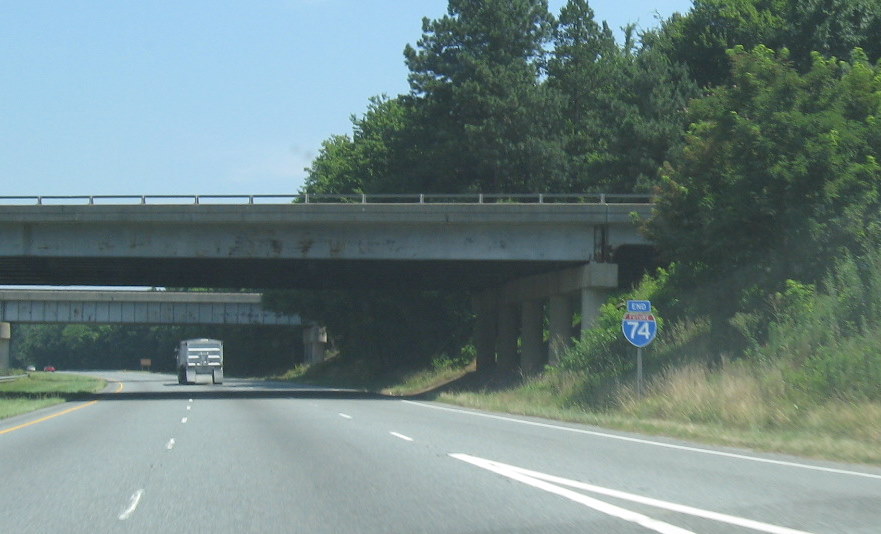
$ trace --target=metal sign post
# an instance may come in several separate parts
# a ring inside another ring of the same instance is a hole
[[[651,301],[628,300],[627,305],[628,310],[622,321],[622,331],[626,339],[637,348],[637,395],[642,398],[643,390],[642,349],[653,341],[657,332],[657,323],[651,312]]]
[[[643,393],[643,383],[642,348],[637,346],[637,390],[638,398],[642,399]]]

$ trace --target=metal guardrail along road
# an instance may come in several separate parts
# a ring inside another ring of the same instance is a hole
[[[249,204],[436,204],[651,204],[655,201],[653,195],[627,194],[476,194],[278,194],[236,195],[232,194],[212,195],[47,195],[25,196],[0,196],[0,205],[179,205],[224,204],[240,205]]]
[[[16,380],[28,376],[24,374],[19,375],[1,376],[0,377],[0,382],[7,382]]]

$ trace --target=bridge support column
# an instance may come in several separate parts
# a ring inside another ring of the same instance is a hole
[[[327,339],[326,328],[322,326],[313,326],[305,327],[303,331],[304,351],[304,363],[309,364],[317,363],[324,360],[326,343]]]
[[[560,357],[569,345],[572,334],[573,309],[571,299],[569,295],[555,295],[550,297],[548,314],[549,324],[549,334],[548,363],[551,365],[558,365]]]
[[[581,292],[581,324],[580,328],[582,337],[585,335],[586,331],[593,327],[600,314],[600,308],[610,296],[611,288],[602,288],[592,287],[590,288],[583,288]]]
[[[612,289],[618,287],[617,264],[595,263],[561,271],[548,273],[512,281],[504,287],[501,293],[501,307],[521,305],[521,370],[527,374],[539,372],[546,361],[555,365],[570,343],[572,338],[573,302],[575,298],[581,296],[582,333],[593,325],[599,313],[599,309]],[[545,352],[542,337],[544,321],[543,304],[546,300],[549,304],[548,309],[550,331],[548,353]],[[500,356],[511,349],[502,349],[514,336],[507,327],[502,326],[503,321],[500,315],[500,332],[507,332],[499,338]],[[510,356],[505,356],[503,361],[510,361]]]
[[[10,350],[11,328],[10,323],[4,322],[0,322],[0,369],[8,369],[10,366]]]
[[[545,361],[545,355],[543,339],[543,323],[544,315],[543,302],[539,300],[530,300],[522,303],[521,314],[521,334],[522,340],[521,351],[521,368],[525,374],[535,374],[541,370]]]
[[[495,367],[495,355],[497,332],[497,323],[499,312],[499,299],[497,291],[485,291],[474,297],[472,303],[475,313],[474,340],[476,352],[476,368],[479,373],[487,372]]]
[[[517,344],[518,342],[518,327],[519,311],[517,306],[509,304],[501,304],[499,310],[498,332],[497,343],[497,365],[500,371],[509,372],[517,368],[518,364]]]

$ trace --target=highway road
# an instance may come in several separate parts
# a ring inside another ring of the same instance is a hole
[[[290,533],[555,533],[877,533],[881,532],[881,469],[808,460],[609,431],[593,427],[460,409],[436,403],[381,398],[349,391],[317,389],[286,384],[230,379],[223,385],[178,385],[173,375],[93,371],[113,382],[92,400],[69,403],[0,422],[0,533]]]

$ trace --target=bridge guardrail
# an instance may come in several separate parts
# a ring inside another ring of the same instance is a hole
[[[28,376],[24,374],[19,375],[0,376],[0,382],[7,382],[16,380]]]
[[[488,194],[484,193],[464,194],[303,194],[265,194],[171,195],[66,195],[0,196],[0,205],[173,205],[228,204],[232,205],[275,204],[477,204],[549,204],[553,203],[574,204],[652,204],[655,200],[652,195],[587,193],[579,194]]]

